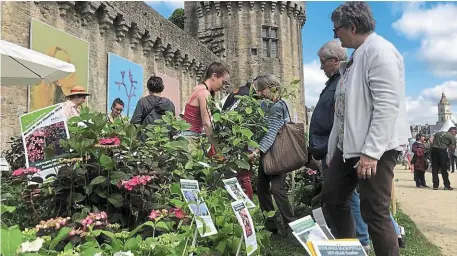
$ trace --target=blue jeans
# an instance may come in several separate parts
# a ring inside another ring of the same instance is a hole
[[[354,190],[350,200],[350,204],[353,217],[355,225],[356,233],[356,235],[362,245],[365,246],[370,244],[370,241],[367,224],[363,221],[361,214],[360,207],[360,201],[359,194]],[[390,216],[395,230],[397,235],[401,235],[399,227],[397,223],[393,217],[391,213]]]

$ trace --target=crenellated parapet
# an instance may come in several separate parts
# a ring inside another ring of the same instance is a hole
[[[183,72],[197,78],[201,76],[201,70],[205,69],[207,65],[213,61],[222,61],[214,56],[212,52],[201,45],[192,37],[164,18],[154,10],[142,2],[86,1],[67,1],[47,2],[35,1],[34,3],[40,10],[44,17],[49,17],[54,11],[53,5],[55,5],[60,17],[71,20],[79,20],[81,26],[85,27],[97,23],[100,35],[103,36],[109,33],[113,33],[117,43],[123,44],[127,43],[131,49],[141,51],[144,56],[149,56],[154,60],[163,60],[165,65],[176,69],[182,69]],[[214,8],[219,11],[227,6],[224,2],[213,2],[207,1],[202,3],[201,8],[201,15],[205,15]],[[221,51],[216,44],[209,48],[217,52]]]

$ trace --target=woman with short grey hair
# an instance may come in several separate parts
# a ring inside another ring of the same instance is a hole
[[[375,21],[369,5],[364,2],[346,2],[332,12],[331,18],[335,37],[340,39],[343,47],[356,49],[348,61],[340,64],[341,78],[335,92],[335,107],[334,122],[328,144],[327,162],[329,167],[323,189],[323,202],[334,226],[332,230],[336,238],[355,238],[354,224],[349,203],[352,193],[358,184],[359,189],[361,213],[369,228],[369,234],[372,239],[375,255],[399,256],[399,245],[396,233],[392,224],[389,210],[391,198],[392,184],[397,157],[407,143],[410,135],[409,123],[406,115],[405,96],[404,63],[401,55],[392,43],[375,33]]]
[[[260,162],[258,174],[257,192],[261,210],[268,212],[275,210],[272,199],[273,196],[286,225],[286,229],[289,229],[287,224],[295,220],[287,194],[287,190],[285,187],[286,173],[272,176],[265,173],[262,164],[262,159],[264,155],[270,148],[273,144],[279,131],[285,123],[289,122],[290,118],[286,103],[280,98],[281,86],[281,81],[275,76],[270,74],[257,77],[254,81],[254,87],[258,95],[263,98],[268,100],[269,104],[262,104],[262,109],[266,112],[265,116],[268,130],[259,143],[259,148],[256,148],[249,156],[250,160],[260,155]],[[274,233],[278,233],[278,229],[276,221],[277,216],[266,220],[265,225],[266,229]]]

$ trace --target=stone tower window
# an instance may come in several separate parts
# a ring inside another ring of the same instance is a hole
[[[262,34],[261,32],[262,38],[262,42],[263,56],[266,57],[271,57],[276,58],[278,55],[278,29],[277,27],[267,26],[262,26]]]

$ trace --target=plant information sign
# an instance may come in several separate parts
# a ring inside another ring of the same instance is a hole
[[[258,247],[253,221],[248,210],[244,201],[240,200],[231,203],[233,211],[234,211],[237,218],[242,228],[246,247],[246,251],[248,256],[254,253],[258,248]]]
[[[40,175],[43,179],[48,175],[57,173],[56,168],[59,164],[59,159],[65,156],[67,153],[60,145],[60,139],[69,139],[69,134],[66,117],[61,104],[57,104],[28,113],[20,116],[21,133],[26,157],[26,166],[41,169]],[[49,150],[53,152],[49,158],[46,153]]]
[[[180,179],[181,186],[181,190],[186,202],[187,202],[190,210],[196,217],[196,225],[199,233],[201,237],[211,236],[218,233],[212,219],[208,208],[205,202],[200,196],[200,192],[199,185],[197,180],[192,180]]]
[[[234,200],[241,200],[245,201],[248,208],[255,208],[255,205],[249,198],[245,193],[241,187],[236,177],[232,178],[223,180],[226,189],[231,196]]]

